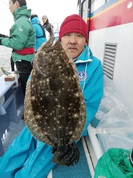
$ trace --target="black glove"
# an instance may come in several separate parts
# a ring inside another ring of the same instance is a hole
[[[2,39],[0,39],[0,45],[3,44],[1,43]]]
[[[9,37],[3,34],[0,34],[0,37]]]

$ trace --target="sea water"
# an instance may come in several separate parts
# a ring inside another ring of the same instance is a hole
[[[10,62],[11,55],[12,51],[12,49],[7,47],[3,46],[0,45],[0,76],[4,75],[3,74],[1,70],[1,67],[3,67],[8,71],[9,71],[11,67]]]

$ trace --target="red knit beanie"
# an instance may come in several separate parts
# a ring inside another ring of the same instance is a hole
[[[78,33],[84,36],[87,42],[88,42],[88,30],[87,25],[83,19],[78,15],[76,14],[72,14],[74,15],[71,15],[65,18],[65,19],[62,23],[60,28],[59,37],[59,41],[65,34],[70,33]]]

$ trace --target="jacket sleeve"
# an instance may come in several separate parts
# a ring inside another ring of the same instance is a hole
[[[88,71],[90,71],[88,75],[88,79],[83,92],[84,97],[85,101],[86,109],[86,123],[83,130],[82,135],[83,136],[87,135],[87,129],[89,124],[94,117],[96,113],[98,110],[101,100],[101,99],[103,95],[103,71],[101,62],[99,60],[98,64],[95,68],[94,66],[96,65],[93,64],[88,67]]]
[[[1,44],[2,42],[2,45],[15,49],[20,50],[24,48],[25,46],[26,48],[26,44],[30,35],[33,35],[29,33],[31,32],[29,31],[32,31],[31,26],[27,23],[29,22],[23,23],[23,20],[21,24],[19,20],[19,22],[14,24],[10,30],[10,37],[2,39]]]

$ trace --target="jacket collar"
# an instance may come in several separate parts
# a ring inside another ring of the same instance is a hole
[[[86,45],[84,48],[84,50],[82,52],[77,58],[75,63],[79,63],[90,62],[92,61],[92,56],[93,56],[91,51],[89,47]]]

